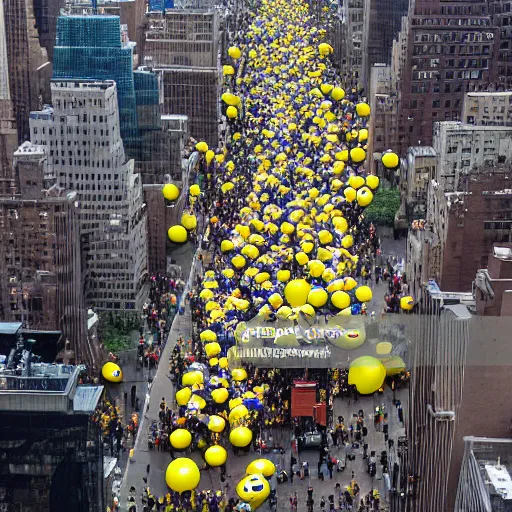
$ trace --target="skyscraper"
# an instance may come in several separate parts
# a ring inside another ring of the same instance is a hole
[[[126,158],[120,132],[120,122],[116,83],[110,81],[76,80],[53,80],[51,85],[53,108],[48,107],[41,112],[33,112],[30,117],[31,137],[34,143],[44,146],[48,155],[48,174],[53,174],[60,186],[77,192],[79,201],[81,242],[85,267],[85,287],[87,304],[104,311],[133,311],[141,309],[146,292],[144,284],[147,276],[147,233],[145,204],[143,198],[141,176],[134,172],[134,162]]]
[[[29,112],[38,108],[42,102],[49,99],[49,85],[48,81],[50,68],[45,50],[40,47],[37,30],[34,28],[35,24],[31,0],[3,0],[3,8],[7,59],[2,61],[2,66],[7,62],[11,98],[13,103],[15,117],[18,134],[18,140],[20,144],[29,138]],[[4,31],[4,26],[0,25],[0,33]]]
[[[7,58],[7,48],[4,13],[3,0],[0,0],[0,62],[2,62],[2,66],[0,66],[0,192],[6,192],[11,190],[13,186],[12,165],[12,155],[16,149],[18,140],[9,83],[9,64]]]

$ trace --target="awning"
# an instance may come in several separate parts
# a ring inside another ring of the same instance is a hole
[[[104,386],[77,386],[75,394],[73,400],[73,408],[74,412],[93,413],[95,410],[104,388]]]

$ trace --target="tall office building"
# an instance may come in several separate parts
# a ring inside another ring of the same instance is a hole
[[[376,64],[380,64],[391,65],[393,42],[401,28],[402,17],[407,14],[409,5],[409,0],[365,0],[364,7],[362,41],[362,83],[364,87],[369,87],[371,79],[371,68]],[[373,92],[370,88],[370,94],[373,95]]]
[[[98,310],[113,311],[133,311],[141,309],[146,292],[144,284],[147,277],[147,232],[145,203],[143,199],[141,175],[134,173],[134,162],[126,158],[120,132],[121,125],[118,107],[117,86],[113,81],[75,80],[53,80],[51,85],[53,108],[49,107],[39,112],[32,112],[30,118],[32,143],[44,146],[48,155],[48,174],[54,176],[60,186],[77,192],[79,201],[81,239],[85,274],[86,302]]]
[[[162,184],[166,182],[166,175],[171,174],[172,162],[178,159],[181,163],[181,155],[174,154],[175,147],[172,143],[170,134],[161,118],[160,105],[163,101],[159,95],[157,75],[151,72],[142,70],[133,71],[134,58],[133,54],[134,44],[130,42],[125,27],[121,26],[119,17],[106,15],[101,16],[92,15],[88,16],[67,16],[59,18],[57,25],[57,37],[54,53],[54,78],[73,79],[115,80],[118,93],[120,124],[120,133],[127,157],[134,159],[134,172],[140,175],[144,185]],[[161,254],[160,248],[165,246],[167,237],[165,230],[155,231],[156,225],[152,223],[147,226],[151,243],[147,248],[148,255],[152,255],[150,272],[159,272],[165,270],[166,258],[155,259],[154,254]],[[149,214],[155,204],[147,200]],[[178,176],[174,175],[173,179],[181,180],[181,171]]]
[[[495,44],[497,48],[495,60],[496,60],[497,72],[494,79],[498,88],[501,90],[505,89],[509,91],[512,87],[512,3],[502,0],[491,0],[489,4],[493,22],[493,26],[496,27],[495,34],[497,41]]]
[[[210,7],[199,9],[174,9],[164,12],[151,12],[147,14],[144,32],[143,63],[160,76],[161,92],[163,101],[162,110],[164,114],[188,115],[190,135],[197,140],[205,140],[211,147],[217,147],[219,138],[219,90],[221,85],[218,67],[218,58],[220,39],[218,10]],[[209,2],[200,2],[206,6]]]
[[[402,60],[399,84],[399,117],[398,121],[399,149],[403,156],[409,146],[432,145],[432,125],[436,121],[459,120],[464,94],[468,91],[486,87],[496,80],[497,73],[496,54],[497,31],[494,26],[487,1],[479,0],[469,3],[453,5],[437,0],[419,0],[411,5],[407,20],[407,42],[403,47],[404,55],[398,58]]]
[[[12,164],[12,156],[17,146],[18,139],[13,109],[10,92],[9,79],[9,66],[7,58],[7,48],[4,13],[3,0],[0,0],[0,62],[2,62],[2,66],[0,66],[0,192],[4,192],[12,191],[13,187]]]
[[[60,331],[74,353],[76,361],[93,363],[97,352],[88,344],[86,328],[87,317],[83,295],[77,193],[66,191],[45,178],[46,166],[45,148],[25,142],[14,154],[18,194],[0,196],[0,236],[4,242],[0,245],[0,317],[2,321],[22,322],[26,329],[46,331]]]
[[[34,18],[31,0],[3,0],[3,12],[4,24],[0,26],[0,39],[5,31],[5,36],[7,59],[2,61],[2,67],[7,61],[10,90],[18,134],[18,143],[21,143],[29,138],[29,111],[39,108],[41,102],[49,100],[49,89],[48,84],[50,68],[45,50],[40,46]]]

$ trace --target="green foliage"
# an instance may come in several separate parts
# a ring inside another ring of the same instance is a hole
[[[115,353],[131,348],[132,343],[131,332],[138,329],[140,324],[139,316],[134,313],[130,313],[122,316],[103,313],[100,316],[100,338],[108,351]]]
[[[400,191],[396,188],[384,188],[380,187],[377,191],[371,204],[365,209],[365,217],[368,222],[372,222],[377,225],[393,227],[395,215],[400,206]]]

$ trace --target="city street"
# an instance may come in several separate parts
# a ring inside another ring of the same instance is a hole
[[[190,310],[187,305],[184,315],[176,317],[157,371],[152,382],[148,409],[142,416],[133,459],[127,464],[121,491],[122,503],[126,503],[129,487],[135,486],[139,499],[146,484],[157,497],[169,492],[164,476],[171,459],[169,454],[148,448],[148,427],[154,421],[158,421],[159,406],[163,397],[168,404],[174,405],[174,387],[169,377],[168,364],[169,357],[179,336],[191,337],[191,325]],[[352,473],[360,486],[362,495],[374,489],[378,489],[385,502],[386,494],[384,480],[381,473],[372,478],[367,474],[367,462],[363,458],[362,444],[358,449],[354,449],[355,461],[349,462],[343,472],[334,472],[333,479],[319,480],[317,470],[318,450],[300,451],[299,458],[302,462],[307,461],[310,468],[310,476],[302,481],[296,476],[292,482],[277,485],[278,510],[288,510],[290,496],[297,492],[299,511],[306,511],[307,488],[313,486],[315,502],[319,504],[322,496],[327,500],[328,496],[334,493],[335,484],[339,482],[342,488],[351,483]],[[376,431],[373,424],[373,411],[379,405],[387,416],[389,438],[394,440],[394,446],[388,455],[392,461],[397,445],[397,439],[404,434],[403,426],[398,420],[391,390],[387,389],[383,395],[360,397],[357,401],[335,398],[333,415],[335,424],[338,416],[343,416],[347,425],[351,416],[363,409],[368,427],[368,452],[375,451],[378,458],[381,451],[388,448],[382,432]],[[245,468],[251,461],[261,457],[258,453],[235,455],[229,449],[228,468],[228,495],[234,497],[236,484],[245,473]],[[291,452],[291,430],[275,430],[271,433],[275,441],[285,449],[285,456],[265,455],[289,472]],[[405,241],[390,238],[388,230],[383,229],[381,235],[383,254],[403,258],[405,250]],[[226,489],[220,481],[220,469],[211,469],[202,473],[199,489]],[[387,290],[387,282],[373,286],[374,295],[368,311],[382,312],[384,295]],[[181,454],[194,459],[201,468],[203,462],[198,452]],[[407,399],[407,389],[398,390],[396,398],[405,404]],[[333,447],[330,452],[336,458],[344,456],[344,449]],[[264,511],[269,504],[264,504],[260,509]],[[147,477],[147,485],[143,479]]]

